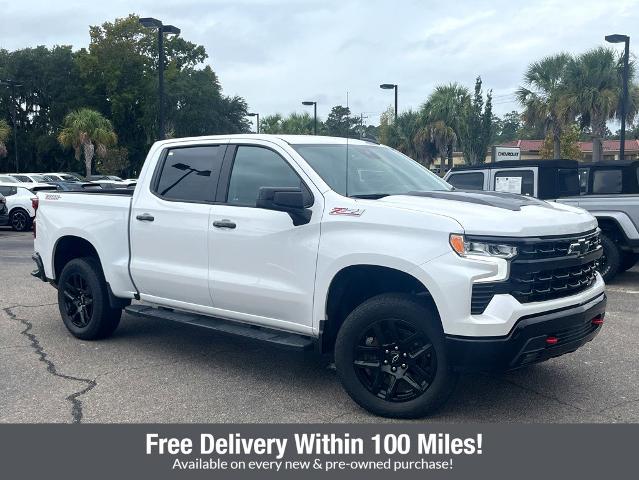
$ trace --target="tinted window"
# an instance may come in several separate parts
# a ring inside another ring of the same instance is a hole
[[[0,194],[4,195],[6,197],[14,195],[17,193],[17,187],[0,186]]]
[[[484,186],[484,173],[480,172],[473,172],[471,173],[462,173],[452,174],[447,181],[450,184],[459,189],[466,190],[483,190]]]
[[[217,184],[226,146],[222,145],[213,145],[211,146],[193,147],[172,149],[168,151],[154,192],[164,199],[198,202],[214,202]]]
[[[580,193],[585,195],[588,191],[589,169],[587,168],[582,168],[580,169],[579,170],[579,177]]]
[[[580,194],[580,183],[578,171],[575,169],[563,169],[559,168],[558,171],[558,178],[559,196],[571,196]]]
[[[608,194],[621,193],[622,189],[622,171],[618,169],[601,170],[597,169],[592,172],[593,178],[593,187],[592,194]]]
[[[495,176],[495,191],[514,193],[531,196],[534,196],[534,174],[532,170],[514,170],[510,171],[505,171],[497,172]]]
[[[14,178],[18,181],[24,183],[30,183],[31,181],[32,180],[28,177],[23,175],[12,175],[13,179]]]
[[[255,206],[260,187],[295,187],[304,189],[300,178],[285,160],[273,151],[265,148],[246,146],[239,146],[236,154],[230,179],[227,200],[229,204],[241,206]]]

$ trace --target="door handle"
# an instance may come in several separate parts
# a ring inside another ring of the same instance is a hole
[[[236,224],[228,219],[226,219],[219,221],[215,221],[213,222],[213,226],[217,228],[225,228],[234,229],[236,228]]]
[[[147,213],[146,213],[135,216],[137,217],[135,218],[140,221],[148,221],[150,222],[154,221],[154,217],[151,215]]]

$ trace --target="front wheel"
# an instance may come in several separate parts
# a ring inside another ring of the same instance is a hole
[[[58,284],[58,303],[63,322],[69,331],[78,338],[86,340],[92,340],[108,337],[113,333],[119,324],[122,310],[110,307],[107,285],[100,264],[96,259],[88,257],[74,259],[65,265],[60,276]]]
[[[441,406],[452,393],[457,377],[450,369],[443,332],[439,321],[431,310],[407,294],[382,294],[368,300],[359,306],[347,317],[338,334],[335,346],[335,360],[337,372],[346,391],[359,405],[377,415],[399,418],[416,418],[425,416]]]

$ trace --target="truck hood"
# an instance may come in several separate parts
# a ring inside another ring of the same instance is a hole
[[[450,217],[458,222],[467,234],[501,236],[545,236],[582,233],[596,228],[598,222],[591,214],[582,209],[553,202],[547,202],[530,197],[513,194],[495,192],[463,191],[455,190],[451,191],[419,192],[385,197],[377,201],[383,204]]]

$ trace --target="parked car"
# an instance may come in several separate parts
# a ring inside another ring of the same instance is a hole
[[[0,182],[3,183],[11,183],[16,182],[16,179],[6,174],[0,174]]]
[[[34,192],[48,190],[56,190],[57,187],[45,184],[0,183],[0,192],[6,200],[6,204],[8,216],[8,223],[16,231],[27,231],[31,229],[32,223],[35,216],[35,211],[32,205],[34,199],[37,199]]]
[[[4,226],[9,225],[9,217],[8,210],[6,204],[6,200],[4,196],[0,192],[0,226]]]
[[[68,330],[79,339],[92,340],[111,335],[118,326],[122,310],[144,317],[164,318],[297,349],[315,348],[334,357],[337,372],[347,393],[360,405],[377,414],[394,417],[421,417],[445,402],[454,387],[458,370],[514,369],[574,351],[599,334],[606,304],[603,280],[594,267],[602,252],[595,218],[583,209],[522,196],[487,192],[461,193],[419,164],[389,147],[356,140],[320,136],[230,135],[160,141],[152,145],[135,191],[39,193],[33,275],[56,286],[61,317]]]
[[[605,281],[611,280],[618,273],[634,266],[639,259],[639,161],[613,161],[593,163],[580,163],[574,160],[524,160],[497,162],[483,165],[455,168],[444,177],[451,185],[464,190],[483,190],[516,193],[553,201],[586,209],[596,217],[602,234],[603,255],[599,267]]]

